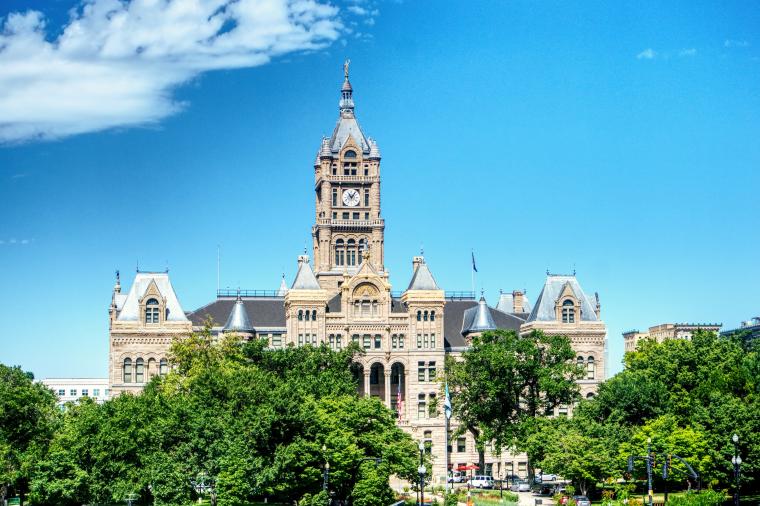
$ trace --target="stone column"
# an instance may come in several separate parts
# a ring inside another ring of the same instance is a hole
[[[364,393],[365,397],[369,397],[370,395],[370,373],[367,369],[364,372]]]
[[[391,371],[386,369],[385,374],[385,404],[389,409],[391,405],[391,398],[390,394],[391,390]]]

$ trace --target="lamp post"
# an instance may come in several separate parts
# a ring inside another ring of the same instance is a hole
[[[329,485],[329,462],[327,459],[326,451],[326,447],[324,444],[322,447],[323,454],[325,458],[325,463],[323,473],[323,490],[325,491],[327,498],[327,505],[329,506],[330,504],[329,489],[328,491]]]
[[[424,505],[424,481],[426,473],[426,468],[424,465],[424,456],[425,446],[422,440],[419,444],[420,460],[420,465],[418,468],[419,479],[420,495],[420,505]]]
[[[647,458],[646,462],[647,466],[648,486],[648,502],[649,506],[653,506],[653,497],[652,474],[652,470],[654,463],[654,456],[651,450],[651,438],[647,438]]]
[[[733,465],[735,486],[734,495],[734,506],[739,506],[739,502],[740,500],[739,496],[740,476],[740,468],[742,460],[739,454],[738,448],[738,444],[739,438],[737,434],[733,434],[732,440],[734,447],[734,454],[732,457],[731,461]]]

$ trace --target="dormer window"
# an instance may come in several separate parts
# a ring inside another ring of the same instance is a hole
[[[356,152],[352,150],[347,150],[344,154],[344,158],[346,158],[355,159],[357,156]]]
[[[568,299],[563,302],[562,307],[562,323],[575,323],[575,309],[573,301]]]
[[[146,302],[145,313],[145,324],[159,324],[159,303],[157,299],[151,298]]]

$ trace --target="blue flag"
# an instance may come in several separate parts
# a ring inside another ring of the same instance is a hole
[[[447,382],[446,381],[445,388],[445,389],[444,412],[447,419],[450,419],[452,414],[452,409],[449,391]]]
[[[472,268],[474,272],[478,272],[477,267],[476,269],[476,264],[474,256],[474,252],[471,252],[472,258]]]

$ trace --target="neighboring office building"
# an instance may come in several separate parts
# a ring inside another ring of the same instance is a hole
[[[101,403],[108,399],[110,393],[109,378],[49,378],[41,380],[41,383],[48,387],[55,393],[58,398],[58,405],[63,405],[68,402],[76,402],[83,398],[88,397],[93,398],[96,402]]]
[[[742,322],[739,328],[727,330],[728,331],[721,332],[721,336],[730,337],[735,335],[739,335],[743,336],[743,339],[748,341],[760,338],[760,316],[758,316]]]
[[[715,332],[719,332],[723,324],[715,323],[665,323],[650,327],[648,332],[641,332],[637,330],[633,330],[623,333],[625,348],[625,352],[635,351],[639,341],[643,339],[653,339],[658,342],[662,342],[667,339],[685,339],[690,340],[696,331],[701,330]]]
[[[604,378],[606,325],[601,321],[599,300],[588,298],[573,275],[549,275],[533,308],[521,290],[502,294],[496,307],[489,306],[483,296],[478,299],[473,292],[446,292],[439,287],[423,255],[413,257],[411,278],[403,291],[393,291],[389,274],[384,265],[384,221],[380,210],[381,156],[377,143],[363,133],[355,117],[352,88],[347,75],[342,87],[338,122],[331,137],[322,139],[313,167],[306,174],[315,193],[315,213],[311,233],[313,241],[313,264],[307,255],[298,256],[297,272],[291,287],[281,286],[279,290],[219,290],[214,301],[185,314],[166,272],[138,272],[127,294],[122,293],[118,277],[110,308],[110,343],[109,376],[113,393],[139,392],[154,374],[166,373],[168,352],[173,338],[200,329],[210,320],[213,334],[234,333],[246,339],[267,339],[271,348],[325,344],[336,350],[356,341],[365,351],[352,367],[360,394],[376,397],[399,414],[399,425],[416,439],[425,442],[432,454],[435,483],[442,482],[446,473],[444,454],[446,442],[441,385],[437,380],[447,355],[456,356],[469,347],[472,337],[487,330],[503,329],[526,332],[536,329],[568,335],[577,354],[577,363],[586,367],[587,377],[580,382],[584,397],[592,396]],[[528,475],[525,455],[487,453],[484,473]],[[449,466],[477,463],[478,455],[471,434],[451,442]],[[568,415],[571,406],[557,408],[556,415]],[[459,423],[452,418],[452,433]]]

